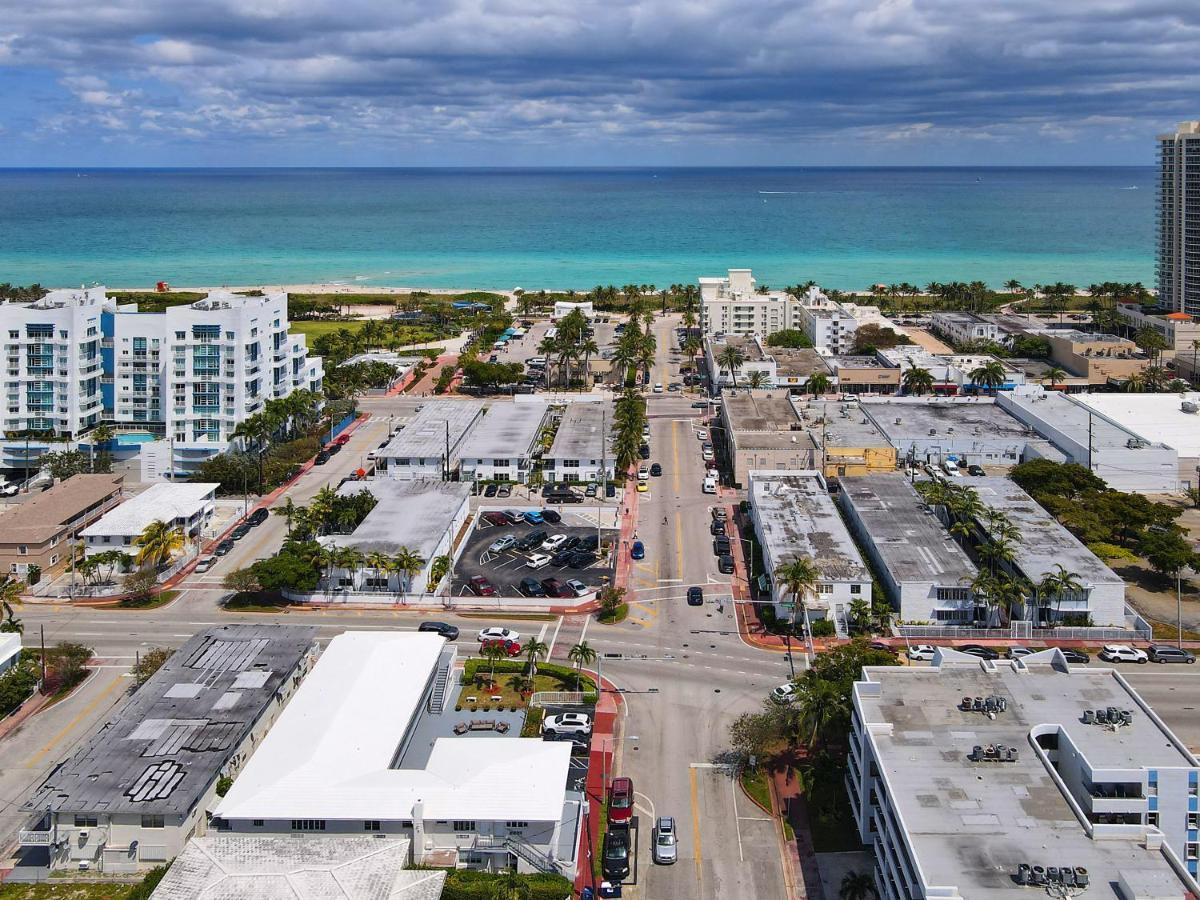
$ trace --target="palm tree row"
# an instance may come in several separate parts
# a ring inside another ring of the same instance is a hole
[[[265,454],[273,440],[282,437],[290,438],[306,432],[319,420],[322,394],[307,390],[297,390],[285,397],[267,400],[262,411],[248,417],[236,426],[231,436],[236,440],[240,440],[246,449],[253,448],[258,458],[260,488],[264,482],[263,462]]]
[[[574,309],[557,323],[555,336],[544,338],[537,350],[546,357],[548,372],[552,367],[557,369],[562,388],[568,387],[574,377],[586,383],[590,373],[590,359],[599,352],[599,347],[593,338],[587,336],[588,322],[581,310]]]
[[[289,538],[302,541],[313,537],[331,533],[349,534],[357,528],[379,501],[366,489],[347,495],[341,495],[327,485],[318,491],[307,506],[297,505],[289,495],[283,503],[273,509],[273,513],[286,519]]]
[[[653,318],[653,312],[647,313],[645,330],[642,329],[640,312],[634,312],[617,342],[610,360],[614,383],[627,386],[640,375],[643,383],[648,382],[654,362],[657,347],[656,339],[650,329]]]
[[[617,469],[621,471],[627,471],[639,461],[643,430],[647,422],[645,399],[635,390],[629,387],[615,403],[612,427],[613,445]]]

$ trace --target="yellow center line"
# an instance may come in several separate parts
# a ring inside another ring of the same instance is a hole
[[[32,756],[26,766],[32,768],[49,752],[111,693],[116,688],[122,686],[122,678],[118,675],[105,690],[88,704],[73,718],[40,750]]]
[[[693,826],[694,860],[697,882],[701,889],[697,895],[702,896],[703,881],[702,876],[702,858],[698,801],[698,786],[696,769],[689,766],[690,788]]]
[[[673,477],[675,493],[678,498],[680,493],[680,471],[677,427],[679,423],[672,420],[671,425],[673,452]]]

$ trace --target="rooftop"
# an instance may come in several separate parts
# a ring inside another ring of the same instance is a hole
[[[158,520],[169,522],[178,518],[189,519],[213,501],[219,483],[172,482],[155,484],[141,493],[125,501],[80,533],[86,537],[139,535],[150,522]]]
[[[79,474],[60,482],[0,514],[0,540],[10,543],[24,541],[35,543],[47,541],[62,530],[63,525],[120,490],[123,482],[123,475]]]
[[[976,576],[978,570],[917,493],[903,474],[889,473],[841,479],[841,487],[846,499],[854,508],[862,522],[867,536],[896,582],[930,582],[947,586],[964,586]]]
[[[413,551],[427,561],[432,557],[462,504],[471,495],[470,483],[425,480],[403,481],[384,478],[346,483],[337,490],[338,495],[347,496],[366,490],[376,497],[379,502],[350,535],[329,535],[327,540],[338,547],[353,547],[365,553],[378,552],[395,555],[403,546]]]
[[[933,313],[933,320],[943,319],[949,321],[967,324],[968,323],[977,323],[992,324],[989,320],[982,317],[974,313],[963,311],[942,311]]]
[[[190,840],[151,896],[156,900],[385,900],[439,900],[447,873],[439,870],[406,870],[410,842],[406,839],[378,840],[374,835],[288,835],[284,836],[210,833]]]
[[[438,740],[422,769],[394,767],[446,643],[439,635],[415,632],[347,632],[333,638],[313,670],[250,759],[215,813],[225,819],[290,819],[299,815],[336,820],[401,820],[414,818],[414,804],[423,803],[425,819],[557,821],[561,818],[571,753],[570,744],[512,737]]]
[[[1015,440],[1036,439],[1036,433],[988,399],[953,400],[945,398],[918,398],[913,400],[869,400],[861,403],[860,407],[879,427],[893,443],[906,445],[911,440],[928,440],[932,437],[979,435],[994,439],[1011,438]]]
[[[1086,332],[1072,328],[1049,328],[1028,328],[1029,333],[1051,338],[1058,338],[1080,344],[1100,343],[1105,344],[1111,344],[1117,347],[1127,348],[1131,352],[1142,355],[1142,352],[1133,341],[1116,335],[1096,332]]]
[[[380,362],[394,367],[400,372],[411,368],[422,361],[423,357],[417,357],[403,356],[393,351],[373,350],[356,354],[339,364],[338,368],[364,363]]]
[[[1129,440],[1142,441],[1148,445],[1162,446],[1158,441],[1151,441],[1145,434],[1158,434],[1158,423],[1151,415],[1139,414],[1145,426],[1143,433],[1136,433],[1112,420],[1104,414],[1105,400],[1095,401],[1086,405],[1072,395],[1035,388],[1031,390],[1008,392],[1003,401],[1052,423],[1054,428],[1086,447],[1090,444],[1097,464],[1103,461],[1103,448],[1134,449],[1128,447]],[[1178,394],[1161,395],[1145,394],[1113,394],[1108,396],[1123,398],[1137,397],[1138,403],[1129,405],[1140,409],[1143,401],[1147,411],[1151,409],[1166,411],[1164,407],[1151,398],[1160,397],[1173,401],[1175,409],[1179,409],[1180,399]],[[1190,417],[1192,429],[1200,431],[1200,424],[1195,417]]]
[[[820,434],[826,447],[878,447],[888,445],[888,439],[883,433],[859,407],[858,403],[831,401],[809,401],[797,402],[805,423],[816,436]]]
[[[817,373],[830,374],[832,370],[826,360],[813,348],[779,348],[771,347],[768,352],[776,363],[776,372],[778,376],[791,377],[808,377]]]
[[[81,749],[55,769],[22,807],[28,812],[51,809],[67,813],[86,812],[186,815],[204,794],[281,687],[304,660],[314,639],[315,629],[307,627],[232,624],[211,628],[190,638]]]
[[[1146,714],[1139,698],[1111,669],[1068,669],[1054,650],[1026,658],[1022,667],[1001,660],[990,673],[980,661],[952,652],[930,668],[867,667],[855,689],[856,703],[880,769],[926,886],[957,886],[956,896],[978,900],[1027,897],[1031,889],[1016,885],[1011,877],[1020,863],[1083,866],[1089,871],[1093,894],[1115,898],[1122,874],[1173,886],[1171,893],[1137,893],[1138,897],[1186,896],[1183,885],[1160,851],[1146,849],[1135,839],[1091,840],[1045,765],[1029,744],[1033,726],[1058,727],[1094,766],[1140,770],[1148,766],[1195,766],[1197,761],[1179,747],[1172,735]],[[1083,709],[1108,707],[1134,708],[1133,725],[1116,731],[1081,724]],[[993,719],[957,710],[961,696],[1005,696],[1008,708]],[[1000,764],[976,764],[965,759],[974,746],[998,744],[1019,749],[1019,760]]]
[[[1073,399],[1141,436],[1153,435],[1154,441],[1159,441],[1175,449],[1181,457],[1200,457],[1200,414],[1183,409],[1184,404],[1200,405],[1200,392],[1193,391],[1184,393],[1157,394],[1151,393],[1089,393],[1073,395]]]
[[[969,487],[973,488],[984,506],[1004,512],[1017,528],[1020,534],[1015,551],[1015,564],[1031,582],[1037,583],[1060,564],[1078,577],[1085,587],[1100,584],[1123,584],[1122,580],[1014,482],[1005,477],[987,476],[969,479]]]
[[[425,403],[378,455],[390,459],[440,459],[446,456],[448,440],[451,461],[458,459],[459,455],[457,448],[484,408],[484,403],[474,400],[433,400]],[[447,437],[447,423],[450,429]]]
[[[870,581],[870,575],[821,478],[814,472],[751,471],[750,476],[750,497],[761,532],[759,536],[769,550],[769,557],[775,566],[788,559],[804,555],[812,559],[824,578],[839,581]]]
[[[460,449],[461,457],[471,459],[489,459],[521,456],[529,452],[539,435],[547,410],[545,402],[498,402],[491,404],[466,439]]]
[[[729,334],[709,338],[711,351],[715,360],[726,346],[738,349],[743,355],[746,363],[762,362],[766,357],[762,347],[754,337]],[[772,356],[776,348],[771,348]]]
[[[894,368],[895,366],[882,362],[874,355],[840,355],[831,357],[827,360],[835,371],[841,368],[850,368],[854,369],[863,368],[881,369],[886,368]]]
[[[786,432],[797,430],[801,422],[788,393],[782,391],[740,391],[736,393],[725,392],[722,397],[723,416],[733,432]]]
[[[613,405],[607,401],[597,402],[572,402],[567,405],[556,433],[553,444],[547,457],[555,459],[613,459],[612,445]]]

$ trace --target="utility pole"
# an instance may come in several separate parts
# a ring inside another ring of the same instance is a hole
[[[44,624],[39,626],[40,634],[41,660],[41,680],[44,685],[46,675],[46,652],[44,634]]]
[[[1088,420],[1088,451],[1087,456],[1089,473],[1092,470],[1093,444],[1093,416],[1089,407]]]
[[[450,436],[449,421],[447,417],[444,423],[445,427],[445,458],[443,481],[450,481]]]
[[[1176,570],[1176,588],[1177,610],[1177,646],[1182,649],[1182,616],[1181,593],[1181,570]]]

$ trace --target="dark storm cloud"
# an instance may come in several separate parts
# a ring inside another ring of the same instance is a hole
[[[266,0],[197,2],[112,0],[97,6],[50,0],[37,4],[0,3],[0,89],[0,125],[18,148],[80,130],[98,135],[116,161],[123,147],[215,147],[293,139],[296,146],[449,147],[469,140],[485,160],[495,147],[622,147],[638,150],[678,144],[727,156],[741,146],[765,155],[799,144],[854,148],[891,143],[910,147],[1039,146],[1117,142],[1145,149],[1153,133],[1181,118],[1200,115],[1200,13],[1191,3],[1013,0],[1001,3],[966,0],[800,0],[796,2],[624,2],[620,0],[448,0],[441,2]]]

